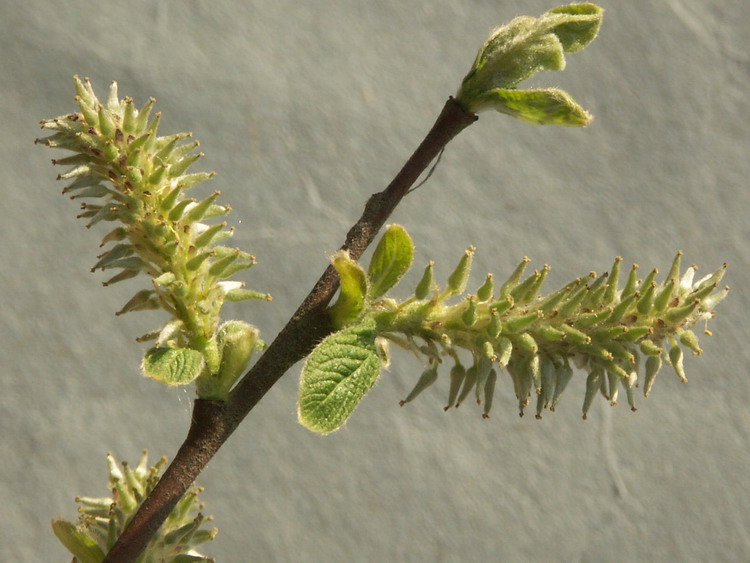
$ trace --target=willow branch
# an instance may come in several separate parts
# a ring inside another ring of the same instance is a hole
[[[226,402],[202,400],[195,400],[191,426],[187,437],[159,482],[104,560],[110,563],[130,562],[134,561],[186,491],[215,454],[244,418],[281,377],[298,361],[308,355],[315,345],[334,330],[325,309],[338,288],[338,277],[333,267],[329,266],[283,329],[255,364],[234,388]],[[342,248],[348,250],[353,259],[357,260],[372,242],[377,233],[418,178],[453,138],[477,119],[476,115],[466,112],[456,100],[450,98],[426,137],[386,189],[370,197],[359,220],[350,229]]]

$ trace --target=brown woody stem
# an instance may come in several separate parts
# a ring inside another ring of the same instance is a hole
[[[243,377],[233,390],[226,402],[197,399],[194,405],[191,427],[186,438],[169,467],[104,560],[110,563],[133,562],[138,556],[187,490],[226,440],[250,411],[292,365],[309,354],[316,345],[334,329],[325,310],[338,287],[338,277],[333,267],[329,266],[286,325],[252,368]],[[449,98],[429,133],[386,189],[370,197],[360,218],[349,231],[342,249],[347,249],[354,260],[358,259],[374,239],[377,233],[420,175],[456,135],[477,120],[477,116],[466,112],[455,99]]]

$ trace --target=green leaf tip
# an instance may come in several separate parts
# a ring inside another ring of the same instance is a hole
[[[387,227],[374,252],[368,268],[368,276],[370,283],[368,298],[373,300],[382,296],[398,282],[411,266],[414,254],[414,245],[405,228],[396,224],[391,224]]]
[[[300,423],[312,431],[321,434],[328,434],[340,428],[347,420],[366,393],[370,390],[377,380],[381,369],[381,361],[376,348],[376,325],[373,319],[365,317],[362,321],[333,334],[324,339],[313,351],[304,364],[301,375],[298,398],[298,418]]]
[[[597,36],[601,25],[603,10],[595,4],[585,3],[562,6],[551,10],[537,18],[525,16],[519,17],[493,32],[479,51],[472,68],[463,81],[455,99],[469,112],[475,113],[489,109],[493,109],[532,123],[577,126],[586,126],[592,118],[566,93],[556,89],[517,91],[518,84],[540,71],[549,70],[564,70],[566,63],[564,53],[571,53],[581,50]]]
[[[540,125],[586,126],[593,120],[592,116],[576,103],[570,95],[558,89],[519,90],[513,89],[496,89],[487,92],[477,97],[475,111],[481,111],[485,109],[492,109],[527,122]]]

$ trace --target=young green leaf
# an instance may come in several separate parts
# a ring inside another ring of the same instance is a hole
[[[534,124],[545,125],[582,126],[588,125],[592,119],[591,115],[587,112],[567,93],[558,89],[550,88],[533,90],[496,89],[485,92],[477,97],[475,111],[480,111],[484,109],[492,109]]]
[[[157,347],[150,349],[145,353],[142,364],[143,373],[148,377],[168,385],[181,385],[189,383],[197,378],[205,368],[205,360],[202,354],[195,350],[184,348],[175,348]]]
[[[401,225],[392,224],[387,226],[384,234],[380,240],[375,250],[368,269],[368,276],[370,281],[369,298],[373,300],[382,296],[398,282],[411,266],[414,253],[414,245],[408,233]]]
[[[367,276],[363,268],[355,261],[350,258],[347,251],[340,251],[332,258],[332,264],[337,271],[341,280],[338,301],[328,310],[335,327],[340,328],[357,318],[364,307],[365,299],[367,292]]]
[[[260,342],[258,329],[243,321],[231,320],[222,324],[217,331],[217,341],[221,357],[219,369],[216,374],[198,379],[196,391],[199,397],[204,399],[225,400],[230,389],[246,368],[255,350],[262,346],[262,342]]]
[[[549,30],[555,34],[562,45],[565,52],[575,52],[583,48],[596,38],[601,25],[603,10],[597,5],[590,3],[581,3],[562,6],[549,10],[548,15],[551,21],[555,21],[555,15],[561,15],[560,22]]]
[[[375,383],[381,370],[381,361],[376,351],[375,339],[377,335],[375,321],[370,318],[365,318],[359,323],[328,336],[313,351],[304,364],[301,375],[298,399],[298,418],[300,423],[312,431],[322,434],[327,434],[336,430],[344,424],[363,397]]]
[[[545,123],[571,125],[585,125],[589,120],[588,115],[565,93],[556,93],[553,100],[546,100],[537,92],[532,92],[532,99],[524,102],[522,106],[530,111],[518,111],[518,107],[511,107],[512,111],[505,111],[499,108],[506,107],[505,98],[511,96],[520,83],[540,71],[564,70],[566,63],[564,53],[571,53],[582,49],[595,38],[601,25],[603,10],[596,5],[588,3],[557,7],[537,18],[525,16],[516,18],[504,26],[494,31],[481,48],[470,71],[464,79],[456,97],[459,103],[468,111],[473,113],[492,108],[533,123]],[[519,100],[511,99],[513,106],[518,106]]]

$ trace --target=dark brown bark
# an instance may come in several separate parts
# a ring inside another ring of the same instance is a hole
[[[292,365],[309,354],[316,345],[334,330],[325,309],[338,287],[338,277],[333,267],[329,266],[292,317],[257,362],[235,387],[226,402],[201,400],[195,401],[191,426],[187,437],[159,482],[104,560],[110,563],[131,562],[135,560],[177,503],[228,437],[265,394]],[[468,113],[454,99],[450,97],[430,131],[414,153],[385,190],[370,197],[360,218],[349,231],[342,249],[347,249],[353,259],[357,260],[372,242],[377,233],[417,179],[453,138],[477,119],[476,115]]]

